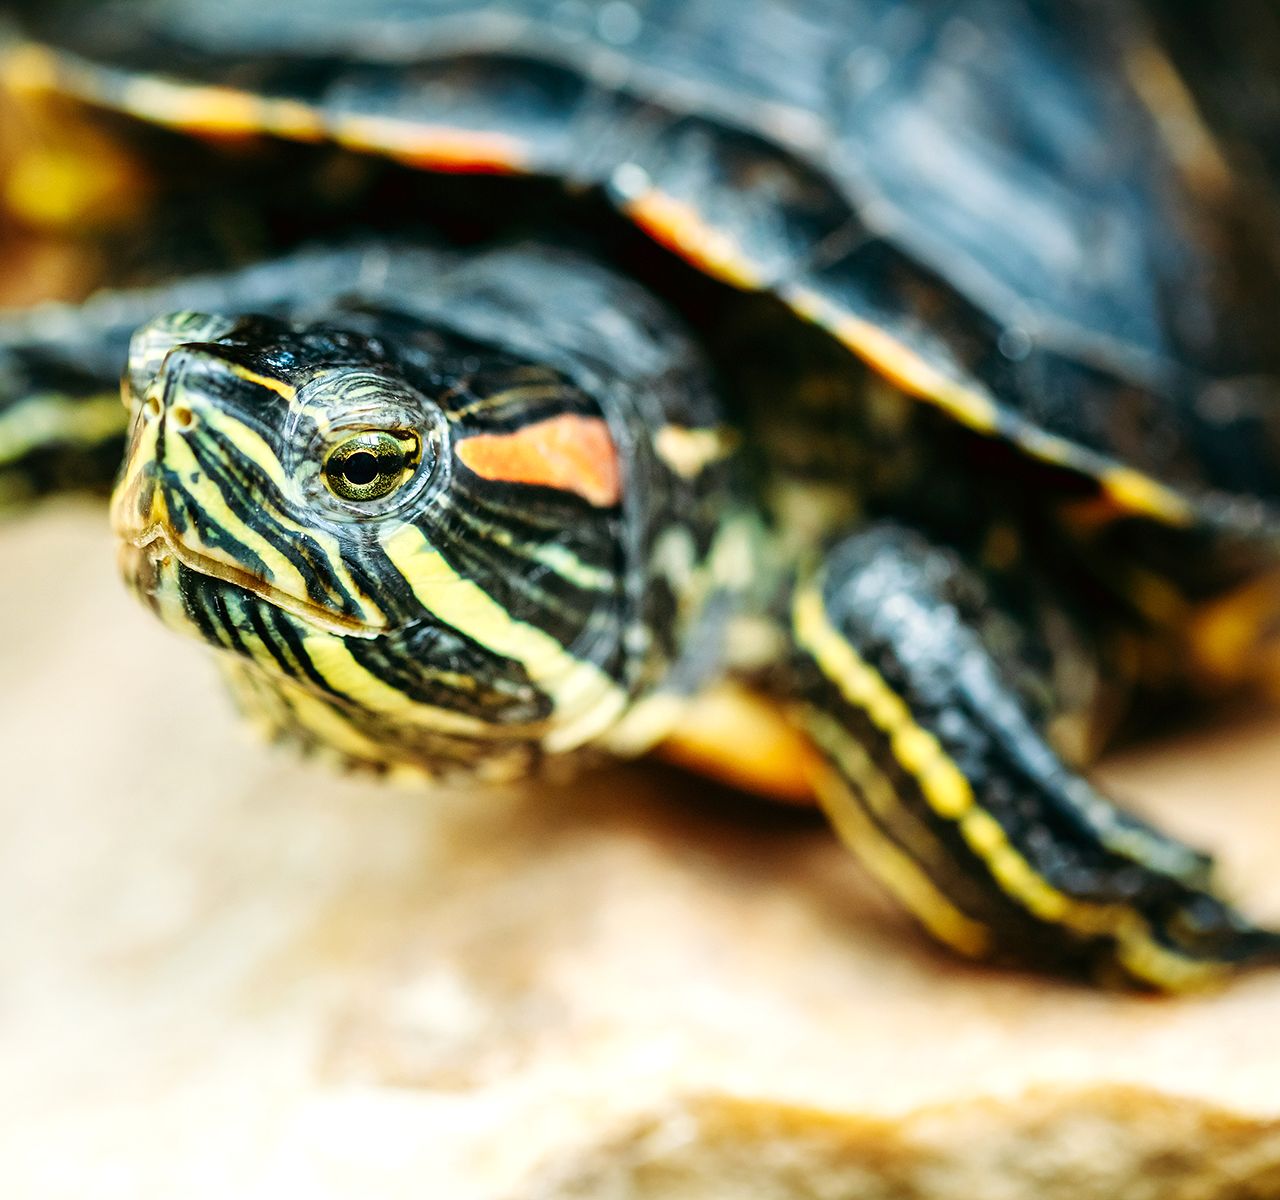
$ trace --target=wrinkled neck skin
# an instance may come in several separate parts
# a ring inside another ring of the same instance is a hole
[[[639,754],[669,733],[692,696],[725,670],[728,627],[768,591],[760,523],[744,501],[735,447],[698,348],[649,296],[586,262],[575,273],[530,251],[503,251],[456,271],[423,295],[392,278],[394,307],[380,294],[265,318],[184,314],[160,319],[137,334],[125,391],[134,413],[129,452],[112,505],[124,573],[131,587],[165,623],[215,646],[242,709],[269,735],[340,763],[447,779],[511,780],[599,753]],[[406,450],[388,494],[354,500],[334,492],[335,462],[383,443]]]

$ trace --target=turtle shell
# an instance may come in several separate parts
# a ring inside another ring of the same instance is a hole
[[[1077,0],[768,0],[744,5],[722,0],[514,0],[501,4],[462,0],[224,0],[96,0],[42,9],[5,63],[12,85],[57,90],[164,125],[220,136],[250,132],[342,144],[436,171],[532,173],[603,188],[621,212],[694,265],[738,287],[772,292],[905,390],[976,430],[1094,481],[1117,512],[1248,530],[1280,530],[1280,346],[1264,325],[1278,298],[1267,247],[1242,238],[1231,177],[1212,135],[1136,8]]]

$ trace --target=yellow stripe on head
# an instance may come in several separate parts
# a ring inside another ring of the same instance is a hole
[[[316,633],[303,638],[303,648],[311,664],[333,691],[350,699],[364,709],[430,730],[474,737],[490,736],[500,732],[491,723],[467,714],[420,702],[388,683],[360,664],[342,638]]]
[[[229,505],[220,487],[210,479],[185,438],[170,436],[165,438],[164,461],[181,479],[183,489],[201,515],[201,525],[225,534],[245,548],[262,563],[272,586],[301,598],[307,596],[307,582],[300,569],[269,540],[243,520]],[[222,561],[235,569],[243,569],[242,559],[203,537],[201,528],[192,528],[183,537],[198,544],[199,551],[214,561]],[[255,464],[265,470],[267,464],[255,460]]]
[[[420,604],[430,615],[492,652],[516,662],[552,702],[562,724],[544,739],[548,749],[566,750],[590,740],[611,726],[628,704],[624,690],[598,666],[571,653],[544,630],[515,618],[481,586],[459,574],[415,525],[407,523],[380,538],[384,552],[408,584]]]
[[[290,403],[296,401],[297,389],[283,380],[276,377],[255,372],[241,365],[228,361],[226,365],[232,374],[245,381],[258,385],[271,391]]]

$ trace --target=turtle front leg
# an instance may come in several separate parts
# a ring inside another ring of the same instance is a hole
[[[153,375],[164,353],[179,341],[196,341],[223,331],[227,321],[206,313],[217,310],[271,312],[294,300],[354,287],[364,260],[358,252],[316,251],[241,269],[173,279],[167,283],[98,293],[82,304],[46,303],[0,316],[0,517],[43,495],[65,491],[109,492],[121,461],[131,414],[121,400],[122,374]]]
[[[953,555],[898,525],[878,525],[838,543],[820,570],[798,581],[791,603],[798,662],[794,685],[802,722],[821,753],[819,799],[843,840],[934,936],[969,957],[1012,959],[1056,968],[1087,967],[1153,989],[1184,990],[1213,982],[1241,966],[1280,961],[1280,934],[1257,928],[1207,888],[1209,859],[1120,811],[1085,778],[1063,762],[1045,735],[1043,714],[1036,713],[974,603],[984,584]]]
[[[103,493],[108,492],[120,462],[129,415],[120,400],[119,378],[128,346],[129,328],[122,324],[94,321],[70,306],[48,305],[0,323],[0,514],[5,514],[44,494],[70,490]]]

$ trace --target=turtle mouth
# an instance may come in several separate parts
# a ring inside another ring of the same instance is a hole
[[[147,592],[152,591],[152,582],[168,560],[175,561],[192,572],[250,593],[265,602],[300,619],[309,625],[335,635],[371,638],[383,632],[384,627],[338,613],[308,599],[303,599],[276,587],[247,571],[216,560],[184,544],[166,524],[154,522],[141,531],[121,534],[121,565],[127,576]]]

